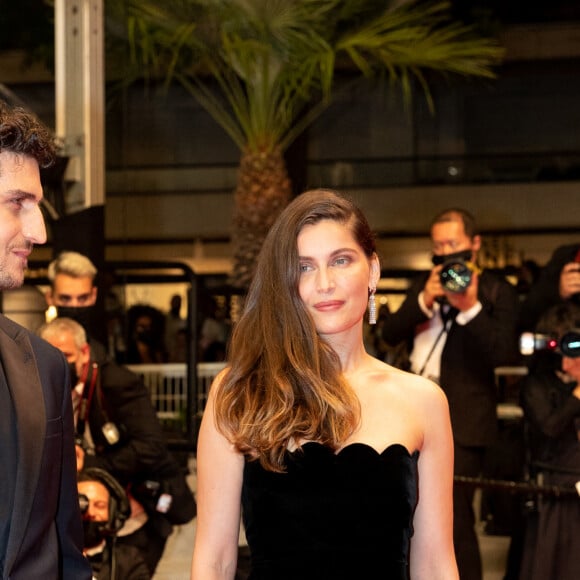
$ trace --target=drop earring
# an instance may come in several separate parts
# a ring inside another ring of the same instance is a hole
[[[370,290],[369,299],[369,303],[368,307],[369,315],[368,321],[370,325],[375,325],[377,321],[376,311],[375,290]]]

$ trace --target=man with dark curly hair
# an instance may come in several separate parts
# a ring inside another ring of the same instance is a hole
[[[82,528],[77,493],[69,371],[65,358],[58,350],[0,314],[0,466],[0,577],[21,580],[36,578],[90,579],[91,567],[82,554]],[[27,261],[34,244],[46,243],[46,232],[40,205],[43,195],[39,169],[47,167],[54,161],[55,149],[51,133],[33,115],[21,109],[13,109],[0,101],[0,291],[19,287],[23,282]]]

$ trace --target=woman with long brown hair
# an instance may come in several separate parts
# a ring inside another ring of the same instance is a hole
[[[264,243],[242,315],[233,332],[228,355],[229,366],[215,379],[201,426],[198,447],[198,518],[192,567],[193,580],[234,579],[241,513],[251,553],[251,580],[371,578],[449,580],[458,578],[452,542],[452,439],[446,398],[438,387],[426,379],[395,369],[366,353],[363,342],[363,322],[368,304],[372,313],[380,269],[373,235],[364,214],[347,198],[329,190],[314,190],[298,196],[280,215]]]

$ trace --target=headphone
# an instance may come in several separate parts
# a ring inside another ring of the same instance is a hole
[[[131,511],[129,500],[125,491],[119,482],[110,473],[105,470],[100,468],[93,467],[84,469],[78,474],[78,481],[98,481],[106,487],[109,493],[109,519],[103,527],[102,531],[107,535],[115,535],[123,526],[125,521],[129,518]]]

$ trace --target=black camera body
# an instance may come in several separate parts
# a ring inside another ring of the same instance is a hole
[[[171,507],[173,500],[172,495],[164,491],[161,482],[154,480],[145,480],[133,487],[133,493],[134,497],[150,510],[162,513],[167,513]]]
[[[538,351],[556,351],[565,356],[571,358],[576,358],[580,357],[580,329],[574,329],[564,334],[560,339],[550,335],[527,332],[520,335],[519,344],[521,355],[530,355]]]
[[[475,269],[472,263],[459,258],[454,258],[444,262],[439,275],[441,284],[446,291],[453,293],[462,293],[468,288],[471,283],[473,273]]]

